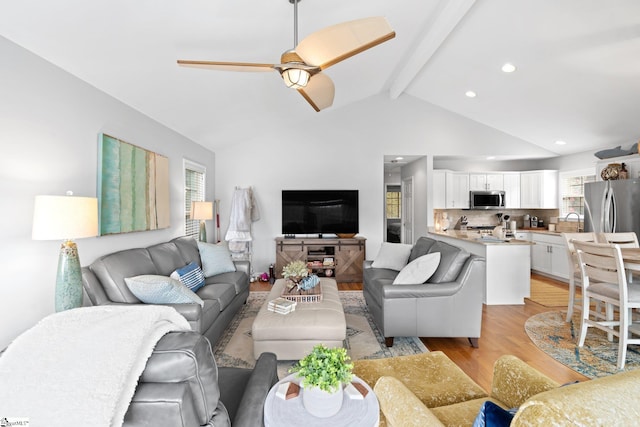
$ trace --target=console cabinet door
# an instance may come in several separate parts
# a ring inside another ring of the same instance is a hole
[[[276,257],[275,274],[277,278],[282,278],[282,268],[291,262],[299,260],[306,262],[307,260],[307,251],[304,245],[301,241],[291,240],[285,244],[281,244],[281,242],[276,242]]]
[[[362,268],[365,257],[365,247],[364,242],[346,242],[346,244],[341,244],[346,241],[342,240],[335,250],[336,264],[336,279],[341,282],[361,282],[363,279],[363,272]]]

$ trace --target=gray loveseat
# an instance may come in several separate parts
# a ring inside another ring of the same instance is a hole
[[[467,337],[473,346],[477,348],[481,330],[483,297],[485,286],[485,258],[470,254],[458,247],[426,237],[421,237],[411,250],[409,262],[427,253],[440,252],[441,261],[433,276],[424,283],[401,285],[392,284],[399,271],[372,267],[372,261],[365,261],[363,273],[363,291],[366,302],[376,324],[384,335],[387,346],[392,346],[394,337]]]
[[[82,268],[85,305],[124,304],[141,304],[140,300],[131,292],[125,282],[125,278],[143,275],[155,275],[168,276],[175,270],[192,262],[202,266],[198,244],[193,238],[184,236],[145,248],[128,249],[103,256],[87,267]],[[175,309],[187,319],[193,330],[202,334],[214,345],[237,312],[246,301],[249,294],[249,286],[250,266],[248,261],[234,261],[236,271],[205,278],[205,285],[195,293],[205,302],[203,307],[198,304],[171,304]]]
[[[262,426],[264,402],[270,389],[277,381],[277,361],[274,353],[263,353],[257,361],[254,369],[217,367],[209,343],[199,334],[192,331],[169,332],[159,341],[147,362],[124,420],[123,427],[139,427],[143,426],[172,427],[220,426],[247,427]]]

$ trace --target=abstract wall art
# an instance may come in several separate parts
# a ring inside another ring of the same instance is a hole
[[[98,195],[100,215],[100,235],[105,235],[160,229],[170,227],[169,184],[169,175],[168,158],[105,134],[99,134]]]

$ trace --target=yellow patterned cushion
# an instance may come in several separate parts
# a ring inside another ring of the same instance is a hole
[[[410,390],[429,408],[443,406],[474,399],[487,397],[487,393],[474,382],[442,352],[437,351],[423,354],[380,359],[360,360],[354,361],[354,368],[353,373],[373,387],[379,378],[383,376],[390,376],[399,380]]]
[[[640,370],[635,370],[551,390],[534,396],[522,405],[513,420],[512,426],[552,425],[557,426],[616,426],[637,425],[640,420],[640,406],[637,402],[640,398]]]

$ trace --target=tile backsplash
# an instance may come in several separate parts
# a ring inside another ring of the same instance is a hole
[[[559,213],[559,209],[515,209],[493,210],[473,210],[451,209],[434,209],[434,224],[441,223],[442,213],[446,212],[450,223],[449,229],[453,229],[459,227],[459,221],[462,216],[467,217],[469,227],[476,226],[482,226],[499,225],[497,213],[510,216],[510,221],[515,220],[518,229],[525,228],[523,216],[527,214],[531,216],[535,216],[544,221],[544,228],[547,228],[552,217],[558,217]]]

